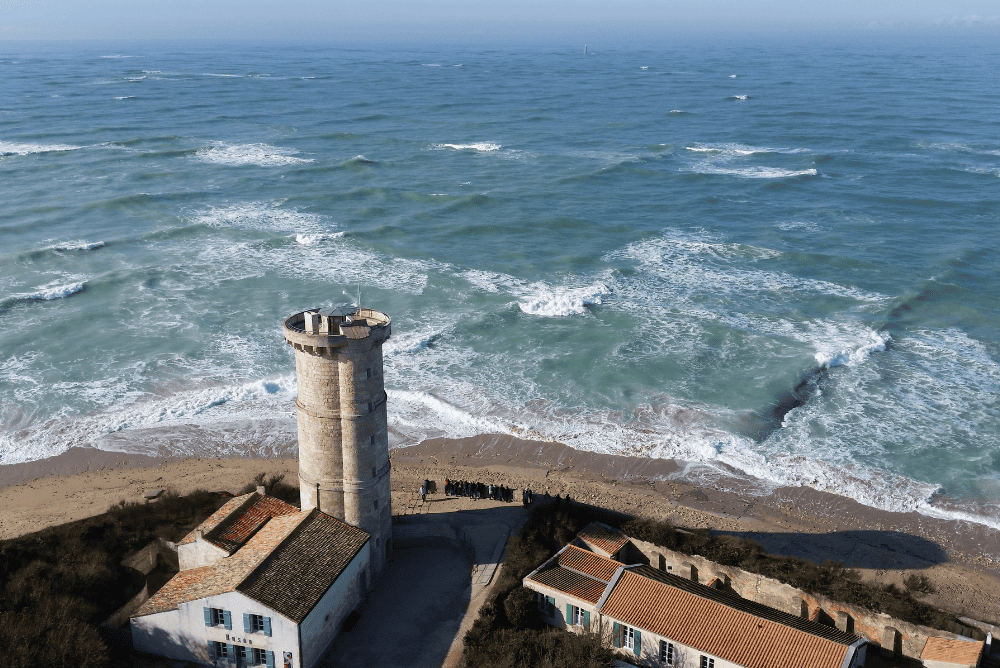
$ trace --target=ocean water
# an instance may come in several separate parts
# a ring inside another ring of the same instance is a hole
[[[1000,212],[1000,48],[988,41],[782,40],[754,44],[705,39],[650,48],[513,48],[509,50],[167,43],[115,47],[80,44],[0,45],[0,464],[50,457],[72,446],[161,454],[269,455],[294,449],[294,364],[280,333],[281,318],[307,307],[362,302],[392,315],[394,336],[384,349],[393,448],[433,437],[500,432],[563,442],[575,448],[688,461],[684,475],[714,485],[731,475],[753,479],[762,491],[782,485],[810,485],[879,507],[1000,525],[1000,350],[997,222]]]

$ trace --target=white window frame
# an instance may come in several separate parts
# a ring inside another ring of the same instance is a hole
[[[715,662],[714,658],[709,657],[705,655],[700,655],[700,668],[715,668]]]
[[[225,625],[225,620],[224,609],[217,608],[211,607],[210,611],[212,622],[212,626],[216,627]]]
[[[578,606],[574,605],[572,607],[572,625],[584,626],[584,610]]]
[[[634,651],[634,628],[626,625],[622,625],[623,646],[627,649]]]
[[[676,648],[673,644],[665,640],[661,640],[660,645],[659,660],[662,665],[670,666],[674,665]]]

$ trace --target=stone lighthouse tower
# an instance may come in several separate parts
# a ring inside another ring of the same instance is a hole
[[[371,536],[371,571],[376,580],[383,571],[392,546],[392,534],[386,400],[383,379],[382,345],[391,335],[391,319],[384,313],[369,309],[342,307],[299,312],[287,318],[283,326],[284,339],[294,347],[298,388],[297,406],[301,503],[302,510],[314,508],[367,531]]]

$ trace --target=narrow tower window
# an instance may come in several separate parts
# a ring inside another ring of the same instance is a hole
[[[369,369],[366,369],[366,379],[371,379],[372,377],[372,372],[371,368],[367,368]]]
[[[374,465],[372,468],[372,476],[373,480],[377,475],[376,468]]]

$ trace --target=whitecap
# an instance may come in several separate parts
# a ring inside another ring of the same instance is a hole
[[[492,142],[475,142],[477,143],[457,144],[448,143],[432,144],[431,149],[445,149],[464,150],[469,149],[484,152],[498,151],[501,147],[501,144]]]
[[[38,153],[57,152],[62,152],[76,150],[83,147],[60,144],[49,144],[23,143],[0,141],[0,156],[17,155],[21,156]]]
[[[313,160],[294,156],[299,152],[295,149],[271,146],[266,144],[230,144],[218,142],[212,146],[201,149],[195,154],[197,158],[205,162],[230,166],[262,166],[266,167],[292,165],[313,162]]]
[[[252,202],[220,207],[211,207],[190,217],[191,222],[217,227],[231,227],[250,230],[293,232],[299,234],[322,234],[323,220],[320,215],[300,212],[294,209],[282,209],[283,199],[269,202]]]
[[[833,351],[820,351],[815,354],[815,359],[821,368],[831,368],[844,365],[853,366],[865,361],[871,353],[885,351],[887,342],[892,338],[888,333],[872,331],[865,342],[859,346]]]
[[[611,294],[611,290],[606,284],[600,283],[581,288],[553,287],[540,281],[532,286],[534,293],[519,301],[518,305],[521,311],[527,314],[548,317],[562,317],[585,313],[587,307],[602,304],[602,297]]]
[[[728,99],[739,100],[745,100],[749,99],[749,95],[744,94],[742,95],[733,95]]]
[[[106,246],[104,241],[89,242],[85,241],[68,241],[57,243],[49,248],[53,251],[60,251],[94,250]]]
[[[135,99],[135,96],[115,96],[114,99],[117,100]]]
[[[40,287],[36,290],[32,292],[13,294],[6,299],[0,302],[0,306],[8,306],[17,302],[38,301],[49,301],[68,297],[84,290],[86,286],[86,282],[82,281],[65,284],[55,281]]]
[[[306,246],[314,245],[327,240],[343,237],[345,233],[344,231],[328,234],[297,234],[295,238],[297,243]]]
[[[814,168],[800,170],[794,170],[756,166],[744,168],[727,168],[702,165],[692,170],[696,173],[706,174],[731,175],[744,178],[759,179],[784,178],[802,176],[816,176],[818,171]]]

